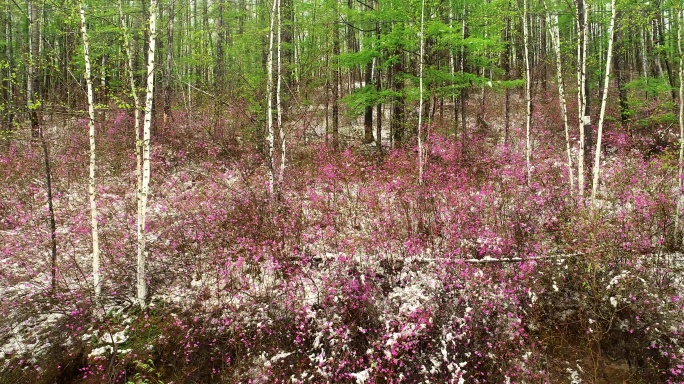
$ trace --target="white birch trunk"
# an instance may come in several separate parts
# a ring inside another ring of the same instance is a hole
[[[569,127],[563,78],[561,53],[560,48],[560,39],[557,14],[550,15],[547,8],[547,22],[550,28],[551,41],[556,57],[556,66],[558,81],[558,88],[559,100],[564,126],[566,146],[567,159],[569,175],[570,189],[570,193],[574,195],[574,181],[571,148],[569,134]],[[545,8],[546,6],[546,2],[544,2]]]
[[[142,174],[141,170],[142,166],[142,143],[140,135],[140,102],[135,83],[135,79],[133,67],[133,59],[131,45],[131,37],[127,27],[123,12],[122,0],[118,0],[118,5],[124,42],[124,49],[127,60],[127,74],[129,82],[130,93],[134,104],[134,123],[135,145],[136,167],[136,196],[137,212],[140,212],[141,193],[140,188],[142,184]]]
[[[422,120],[424,104],[423,97],[424,89],[423,91],[424,49],[424,22],[425,0],[422,0],[421,5],[421,14],[420,39],[420,50],[419,73],[419,102],[418,125],[418,160],[419,170],[418,181],[419,185],[423,185],[423,154],[422,131]]]
[[[584,195],[585,174],[584,169],[585,143],[585,132],[584,134],[586,99],[585,91],[586,77],[586,52],[588,24],[588,10],[585,6],[583,10],[582,22],[580,23],[578,14],[578,75],[578,118],[579,136],[578,167],[578,191],[580,196]],[[590,119],[587,115],[586,119]]]
[[[644,77],[644,80],[647,80],[649,73],[648,63],[647,58],[647,52],[646,47],[645,34],[643,28],[642,28],[640,32],[641,57],[642,76]]]
[[[278,183],[279,189],[281,188],[283,183],[286,164],[286,150],[285,131],[283,126],[281,97],[282,83],[282,76],[281,39],[281,11],[280,0],[277,0],[277,34],[278,38],[277,43],[277,77],[276,96],[277,118],[277,123],[281,145],[280,161]]]
[[[269,178],[268,183],[268,192],[271,197],[274,193],[275,189],[274,160],[274,135],[273,112],[273,91],[274,93],[273,74],[274,38],[275,32],[274,30],[276,14],[277,0],[273,0],[273,4],[270,16],[269,41],[269,51],[267,61],[267,121],[267,134]]]
[[[675,222],[675,235],[678,233],[680,221],[680,216],[682,204],[682,197],[684,169],[684,53],[682,47],[682,35],[681,30],[684,26],[684,10],[678,10],[678,22],[677,41],[679,57],[679,79],[680,83],[679,90],[679,117],[680,139],[679,159],[678,170],[678,191]],[[684,243],[684,237],[681,242]]]
[[[137,266],[137,300],[140,307],[144,307],[147,296],[146,269],[146,228],[145,230],[147,204],[149,192],[150,172],[150,142],[154,88],[156,36],[157,0],[151,0],[149,7],[149,45],[147,71],[147,79],[144,120],[143,127],[142,154],[142,181],[140,189],[140,208],[138,216],[138,243]]]
[[[95,131],[95,118],[93,88],[89,48],[89,43],[87,33],[84,6],[83,2],[79,2],[79,10],[81,26],[81,31],[84,48],[85,74],[87,86],[89,125],[90,158],[89,167],[89,181],[88,186],[91,215],[92,255],[92,270],[95,299],[98,300],[101,293],[100,260],[98,222],[97,220],[98,214],[96,200],[96,187],[95,183],[96,171],[96,154]]]
[[[616,13],[616,1],[612,0],[611,5],[612,9],[611,18],[609,29],[609,37],[604,80],[604,86],[598,125],[597,140],[595,150],[595,155],[593,171],[593,178],[591,198],[593,204],[595,200],[597,194],[599,181],[600,169],[600,162],[602,139],[603,126],[608,93],[611,67],[612,61],[614,32]]]
[[[523,0],[523,10],[522,14],[523,19],[524,49],[525,68],[526,74],[525,86],[526,110],[526,162],[527,182],[531,183],[531,145],[530,130],[532,111],[531,88],[530,78],[531,76],[529,50],[529,35],[527,17],[528,14],[527,9],[527,0]]]
[[[140,224],[140,215],[142,211],[141,206],[142,201],[141,197],[142,175],[142,141],[140,135],[140,102],[136,86],[133,65],[133,58],[131,46],[131,37],[124,17],[123,10],[122,0],[118,0],[118,7],[124,42],[124,49],[127,60],[127,74],[129,82],[130,93],[133,100],[134,108],[134,126],[136,169],[135,175],[136,177],[136,191],[135,195],[137,211],[137,216],[136,235],[138,240],[142,238],[142,234]]]

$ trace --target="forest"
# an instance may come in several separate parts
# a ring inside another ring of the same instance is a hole
[[[684,383],[684,3],[672,0],[223,0],[0,0],[0,384],[139,383]]]

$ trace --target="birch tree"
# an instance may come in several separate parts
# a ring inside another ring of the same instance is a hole
[[[584,169],[585,147],[585,126],[590,124],[589,117],[585,115],[587,105],[586,88],[586,64],[587,60],[586,55],[588,23],[588,10],[585,9],[583,0],[576,0],[577,14],[577,26],[578,40],[577,51],[578,63],[577,72],[578,94],[578,116],[579,138],[578,169],[578,191],[580,196],[584,195],[585,174]]]
[[[277,69],[276,97],[277,117],[277,126],[279,131],[279,135],[281,147],[278,182],[279,192],[284,179],[284,174],[286,163],[286,144],[285,131],[283,125],[283,115],[281,95],[282,87],[282,38],[281,27],[282,23],[281,0],[275,0],[277,3]]]
[[[677,43],[679,58],[679,125],[680,133],[679,138],[680,142],[678,172],[678,190],[679,194],[676,207],[675,228],[675,234],[678,233],[681,209],[682,207],[682,200],[684,169],[684,54],[682,46],[682,34],[681,30],[684,25],[684,11],[680,9],[677,14],[678,16]],[[681,242],[684,243],[684,237]]]
[[[90,50],[86,24],[84,5],[83,0],[79,4],[79,10],[84,53],[85,69],[85,75],[87,88],[88,108],[89,140],[90,147],[89,180],[88,186],[91,217],[92,251],[92,268],[95,299],[98,300],[101,293],[100,260],[98,221],[98,213],[96,201],[96,152],[95,129],[95,115],[94,106],[93,85],[91,73]]]
[[[147,204],[149,192],[150,172],[150,147],[152,116],[154,89],[155,56],[156,38],[157,0],[151,0],[149,7],[149,38],[147,59],[147,82],[146,89],[145,110],[143,127],[142,154],[142,167],[140,193],[140,203],[138,215],[138,234],[137,239],[138,243],[137,266],[137,300],[140,307],[144,307],[147,296],[146,269],[146,228],[145,230]]]
[[[140,135],[140,102],[135,82],[134,63],[134,59],[131,47],[131,36],[124,17],[122,0],[118,0],[118,7],[124,43],[124,50],[126,57],[126,69],[128,80],[130,94],[133,100],[134,112],[134,134],[135,140],[136,174],[136,191],[135,195],[137,211],[137,219],[138,223],[136,227],[136,235],[139,242],[143,233],[140,230],[140,221],[141,205],[142,201],[141,197],[142,175],[142,141]]]
[[[568,170],[569,174],[570,192],[572,195],[574,192],[574,184],[573,169],[571,149],[569,134],[569,127],[565,94],[562,67],[562,61],[560,47],[560,37],[558,23],[558,15],[549,13],[546,1],[544,1],[544,7],[546,8],[547,16],[547,23],[550,27],[550,32],[552,44],[556,58],[556,67],[558,82],[558,89],[559,101],[564,127],[566,147]]]
[[[531,145],[530,130],[532,111],[531,88],[531,72],[530,68],[529,37],[529,31],[527,18],[528,14],[527,5],[527,0],[523,0],[522,21],[523,25],[524,51],[524,56],[526,76],[525,85],[526,113],[526,167],[528,184],[531,180],[531,166],[530,162],[531,154]]]
[[[594,204],[597,193],[599,181],[601,148],[602,140],[603,125],[605,117],[605,112],[608,94],[611,66],[612,62],[613,50],[614,31],[616,15],[616,0],[611,0],[611,6],[612,10],[608,36],[608,49],[606,58],[606,62],[603,93],[599,118],[598,127],[597,139],[595,151],[595,156],[593,170],[593,177],[591,199]]]
[[[267,62],[267,139],[268,161],[269,172],[268,191],[269,195],[273,196],[275,189],[274,152],[274,141],[273,106],[274,91],[273,76],[273,59],[274,53],[275,23],[277,3],[277,0],[273,0],[273,3],[270,15],[269,42],[269,46]]]
[[[419,185],[423,185],[423,155],[422,132],[422,126],[423,122],[422,119],[424,106],[423,95],[424,90],[423,87],[424,52],[425,45],[424,42],[424,24],[425,0],[422,0],[421,5],[421,13],[420,34],[419,38],[420,44],[419,78],[419,96],[418,129],[418,154],[419,172],[418,181]]]

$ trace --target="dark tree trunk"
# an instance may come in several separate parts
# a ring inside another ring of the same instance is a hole
[[[624,72],[625,68],[624,64],[625,62],[625,51],[623,43],[621,28],[616,24],[614,37],[615,41],[614,43],[615,47],[614,58],[614,69],[616,76],[617,85],[618,91],[621,121],[623,125],[627,124],[629,120],[629,108],[627,98],[627,93],[625,86]],[[619,16],[617,20],[620,20]]]
[[[392,86],[393,90],[397,95],[393,101],[393,105],[391,123],[391,128],[394,144],[399,145],[403,142],[404,138],[404,95],[403,97],[404,80],[402,76],[403,72],[403,53],[398,49],[395,53],[398,57],[392,67]]]
[[[282,68],[282,74],[285,86],[288,94],[295,88],[295,78],[293,74],[293,68],[295,67],[294,48],[294,7],[293,0],[282,0],[282,15],[281,40],[282,44],[281,48]],[[288,102],[289,98],[282,98],[281,94],[281,103],[286,111],[289,104]]]
[[[378,103],[376,107],[376,142],[378,153],[381,157],[383,152],[382,147],[382,129],[383,111],[382,104]],[[376,60],[376,82],[375,84],[377,92],[380,93],[382,86],[381,79],[382,79],[380,67],[380,60],[378,57]],[[376,39],[376,44],[380,45],[381,35],[381,31],[380,24],[376,23],[375,27]],[[379,0],[376,0],[376,6],[379,13]]]
[[[364,137],[363,142],[367,144],[373,142],[373,106],[369,104],[365,107],[364,114]],[[365,74],[365,86],[368,87],[372,86],[372,79],[373,63],[369,62],[366,67]]]
[[[44,160],[44,167],[46,180],[48,211],[48,222],[50,231],[51,269],[51,292],[54,296],[56,290],[57,280],[57,251],[56,228],[56,223],[53,202],[52,180],[50,159],[49,158],[49,152],[47,143],[42,132],[40,132],[40,139]]]
[[[171,89],[171,76],[173,56],[174,22],[175,0],[171,0],[169,7],[169,21],[167,35],[167,49],[166,66],[164,75],[163,114],[163,119],[164,125],[166,125],[171,115],[170,99]],[[222,0],[218,0],[220,5]]]
[[[332,96],[332,147],[336,152],[339,148],[339,105],[341,72],[339,65],[340,45],[339,32],[336,25],[333,30],[333,73]]]
[[[14,64],[12,34],[11,6],[11,2],[7,0],[5,5],[4,29],[5,27],[5,53],[7,64],[6,72],[1,75],[3,78],[2,84],[3,92],[3,101],[5,104],[5,115],[3,121],[4,130],[9,131],[13,130],[14,112],[14,83],[12,79]]]
[[[677,85],[675,82],[674,75],[670,61],[667,53],[665,49],[665,41],[663,29],[663,19],[662,12],[660,8],[660,4],[658,4],[657,11],[658,12],[656,21],[657,25],[657,29],[659,42],[659,45],[662,49],[660,51],[661,58],[663,59],[666,69],[666,71],[671,90],[671,98],[673,102],[676,102],[677,96]]]
[[[505,80],[510,81],[511,79],[511,66],[510,62],[512,50],[511,47],[512,44],[510,30],[511,32],[511,20],[510,16],[506,16],[506,26],[504,32],[505,48],[502,57],[502,66],[505,72]],[[510,124],[510,96],[511,94],[510,87],[506,86],[505,91],[505,114],[504,137],[504,144],[508,143]],[[511,9],[510,0],[508,4],[509,12]]]

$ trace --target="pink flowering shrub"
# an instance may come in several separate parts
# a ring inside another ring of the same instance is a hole
[[[284,181],[276,200],[266,194],[267,170],[260,147],[241,143],[251,135],[248,116],[235,117],[236,129],[217,115],[192,118],[175,111],[173,123],[159,127],[152,153],[152,178],[148,217],[148,263],[149,305],[144,311],[134,306],[136,241],[135,162],[129,116],[121,111],[101,125],[98,194],[103,286],[101,301],[94,301],[90,267],[90,217],[86,192],[87,147],[81,122],[49,134],[57,231],[57,286],[52,290],[42,151],[32,142],[15,141],[0,156],[0,291],[0,382],[26,382],[42,376],[51,382],[290,382],[408,383],[560,382],[568,378],[562,362],[574,358],[585,368],[584,381],[611,382],[598,374],[611,358],[625,361],[628,373],[647,382],[680,382],[684,375],[681,263],[673,216],[677,197],[676,163],[668,147],[644,157],[648,136],[628,135],[612,125],[606,141],[614,148],[604,156],[597,204],[570,191],[564,146],[552,111],[541,109],[535,116],[533,168],[528,182],[520,127],[513,127],[506,145],[490,132],[469,132],[466,144],[432,128],[427,140],[424,184],[418,186],[415,144],[389,150],[382,159],[366,148],[352,145],[335,153],[323,143],[305,143],[306,134],[293,134]]]

